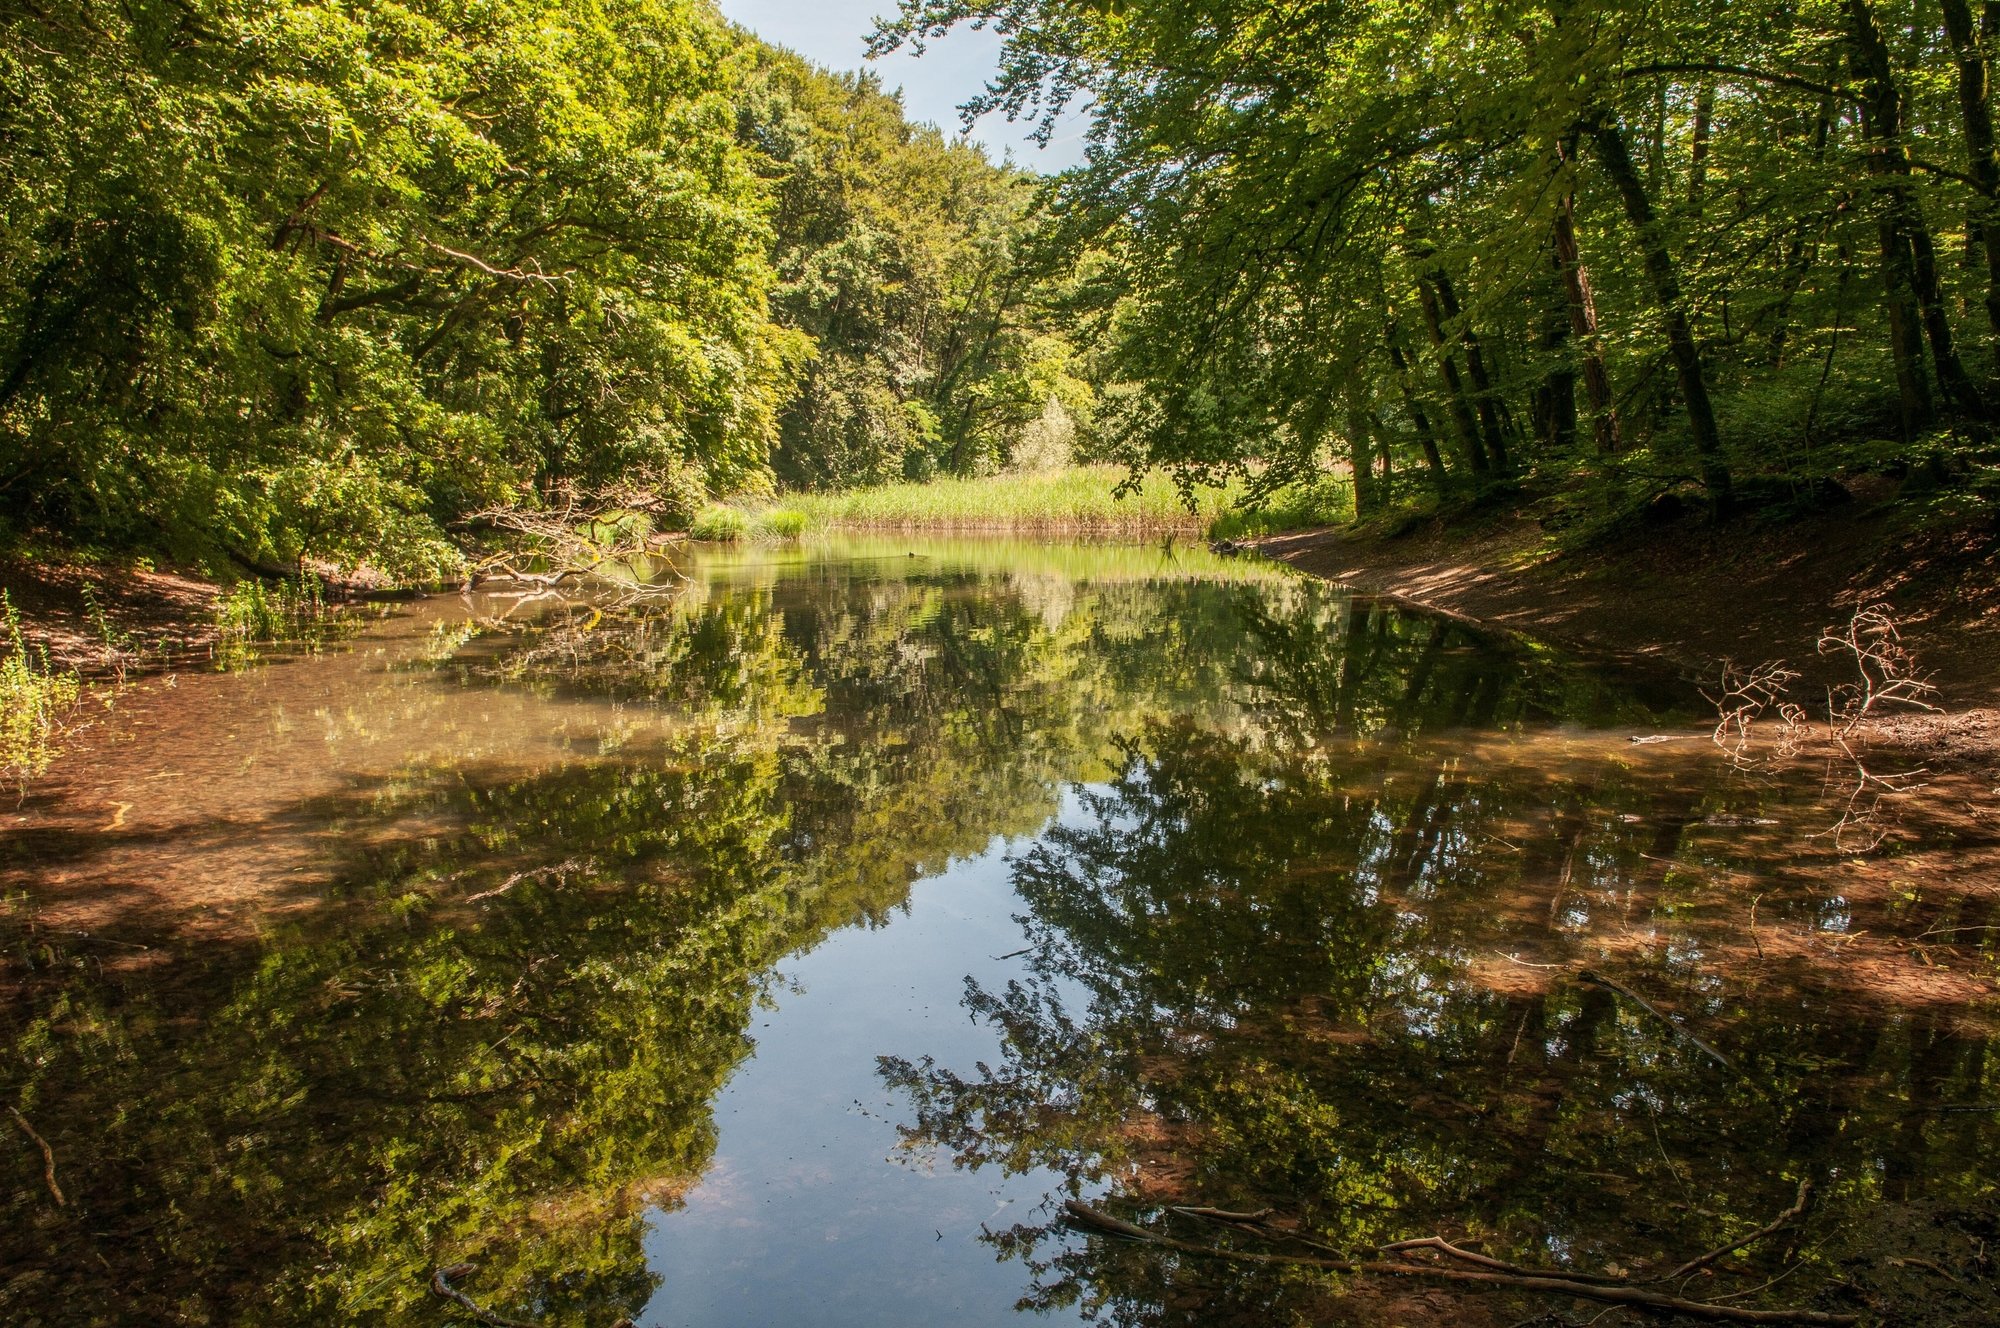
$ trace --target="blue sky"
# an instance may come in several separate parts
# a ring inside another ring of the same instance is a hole
[[[1000,40],[989,32],[960,29],[933,43],[920,59],[903,51],[871,64],[864,59],[867,37],[878,14],[893,11],[896,0],[717,0],[724,15],[768,40],[838,71],[871,67],[890,89],[901,87],[910,118],[937,124],[955,137],[961,123],[957,106],[983,87],[995,67]],[[1058,129],[1055,142],[1045,151],[1027,140],[1032,126],[991,115],[974,127],[972,137],[986,146],[996,160],[1009,148],[1022,166],[1043,172],[1062,169],[1081,160],[1084,120],[1074,115]]]

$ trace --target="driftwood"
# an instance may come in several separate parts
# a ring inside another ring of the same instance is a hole
[[[58,1207],[66,1206],[65,1197],[57,1182],[54,1155],[51,1147],[19,1110],[10,1106],[9,1111],[17,1125],[39,1149],[43,1157],[45,1183]]]
[[[1462,1250],[1436,1237],[1388,1248],[1407,1252],[1427,1247],[1477,1265],[1463,1268],[1415,1260],[1361,1260],[1264,1253],[1231,1249],[1174,1238],[1118,1219],[1073,1198],[1064,1204],[1066,1214],[1079,1226],[1188,1254],[1259,1265],[1310,1268],[1329,1272],[1424,1278],[1564,1296],[1659,1313],[1677,1314],[1719,1322],[1839,1326],[1858,1324],[1859,1316],[1800,1309],[1760,1310],[1682,1298],[1624,1283],[1584,1279],[1583,1275],[1521,1269]]]

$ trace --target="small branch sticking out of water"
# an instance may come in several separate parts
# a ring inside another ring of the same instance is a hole
[[[1742,1074],[1740,1068],[1724,1054],[1704,1041],[1632,990],[1613,980],[1586,968],[1577,974],[1578,980],[1603,987],[1623,996],[1665,1024],[1670,1030],[1732,1072]]]
[[[1699,1271],[1725,1256],[1742,1249],[1782,1230],[1803,1216],[1812,1198],[1813,1186],[1810,1178],[1800,1181],[1794,1205],[1777,1216],[1772,1222],[1735,1242],[1707,1252],[1668,1273],[1647,1280],[1654,1282],[1673,1281]]]
[[[57,1206],[65,1206],[66,1200],[56,1178],[54,1154],[50,1146],[18,1109],[10,1106],[9,1111],[17,1125],[39,1148],[44,1158],[44,1180]]]

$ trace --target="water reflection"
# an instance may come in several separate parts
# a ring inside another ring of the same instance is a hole
[[[1807,841],[1815,789],[1744,783],[1691,742],[1634,749],[1625,734],[1672,724],[1672,700],[1536,650],[1199,552],[893,543],[713,556],[667,596],[430,601],[339,652],[141,697],[12,818],[1,841],[11,1102],[53,1151],[61,1205],[32,1146],[0,1153],[0,1310],[12,1322],[437,1323],[431,1270],[473,1261],[460,1286],[499,1314],[549,1325],[755,1321],[846,1295],[851,1322],[924,1322],[962,1296],[955,1320],[1003,1320],[1011,1302],[1144,1324],[1311,1310],[1323,1287],[1083,1240],[1051,1228],[1048,1192],[1108,1192],[1130,1212],[1173,1200],[1282,1207],[1330,1242],[1363,1243],[1445,1228],[1544,1259],[1628,1262],[1716,1243],[1778,1210],[1806,1173],[1845,1208],[1892,1199],[1963,1205],[1991,1189],[1972,1162],[1994,1143],[1992,1116],[1918,1109],[1992,1100],[1982,972],[1949,954],[1918,981],[1887,985],[1818,938],[1934,925],[1941,897],[1889,919],[1864,878],[1830,892]],[[776,1176],[805,1102],[826,1099],[828,1156],[795,1222],[731,1240],[727,1184]],[[1744,1068],[1732,1075],[1607,988],[1573,980],[1587,963],[1672,1005]],[[951,993],[971,973],[966,1009],[897,1023],[875,979],[902,961]],[[829,1084],[869,1081],[878,1055],[905,1153],[880,1117],[842,1124]],[[987,1178],[910,1194],[882,1170],[919,1167],[933,1148]],[[941,1249],[921,1269],[896,1233],[934,1220]],[[798,1246],[833,1226],[866,1233],[839,1258]],[[994,1193],[990,1237],[959,1220]]]

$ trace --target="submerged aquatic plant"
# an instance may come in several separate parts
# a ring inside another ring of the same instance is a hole
[[[58,742],[82,696],[81,678],[73,671],[53,668],[43,652],[39,657],[29,650],[17,612],[6,592],[0,589],[0,616],[5,628],[4,655],[0,655],[0,774],[24,790],[28,781],[43,774],[59,752]]]

